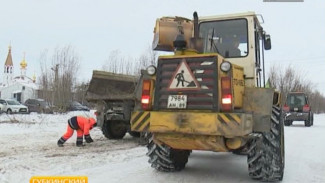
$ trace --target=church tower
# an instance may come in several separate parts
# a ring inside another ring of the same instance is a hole
[[[20,64],[21,68],[21,78],[24,79],[26,75],[26,71],[27,63],[25,59],[25,52],[24,55],[23,59]]]
[[[11,46],[9,46],[8,56],[7,57],[4,67],[4,73],[3,84],[9,85],[12,81],[13,79],[13,64],[11,52]]]

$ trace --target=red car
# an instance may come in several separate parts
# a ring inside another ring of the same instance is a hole
[[[306,94],[302,92],[291,92],[287,94],[287,95],[285,103],[283,107],[284,119],[284,126],[288,126],[292,125],[293,121],[304,121],[305,126],[309,127],[313,125],[313,114],[311,110],[311,107]]]

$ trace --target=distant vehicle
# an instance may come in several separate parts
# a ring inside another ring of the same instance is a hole
[[[0,99],[1,109],[8,114],[17,113],[26,113],[24,114],[28,113],[28,107],[24,105],[23,105],[16,100],[12,99]]]
[[[4,108],[2,103],[0,103],[0,114],[2,114],[4,112],[3,109]],[[0,100],[1,100],[1,99],[0,98]]]
[[[90,109],[86,106],[83,105],[76,101],[74,101],[70,103],[67,109],[69,111],[90,111]]]
[[[28,107],[28,111],[31,112],[44,113],[51,114],[53,113],[53,109],[50,106],[48,102],[47,102],[43,99],[28,99],[25,101],[25,105]]]
[[[305,126],[309,127],[313,125],[313,114],[311,110],[311,107],[306,94],[302,92],[289,92],[287,96],[285,103],[283,107],[283,112],[285,116],[284,121],[284,126],[288,126],[292,125],[293,121],[304,121]]]
[[[90,83],[85,96],[85,99],[89,102],[95,105],[97,116],[97,125],[101,128],[103,133],[106,138],[111,139],[121,139],[125,136],[127,132],[134,137],[140,137],[140,132],[135,132],[130,130],[130,124],[131,114],[134,108],[134,105],[136,101],[134,94],[135,89],[138,77],[124,74],[118,74],[110,72],[94,70]],[[140,143],[145,143],[145,138],[140,138]],[[106,91],[110,91],[114,87],[114,92],[105,93]]]

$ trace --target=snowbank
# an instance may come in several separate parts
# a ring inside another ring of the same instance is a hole
[[[93,129],[90,133],[95,142],[81,148],[75,147],[76,135],[69,139],[63,148],[57,147],[56,143],[65,131],[68,118],[79,113],[48,115],[33,113],[29,115],[12,115],[0,114],[0,183],[15,183],[28,182],[32,176],[44,176],[57,175],[88,176],[90,183],[114,182],[130,182],[134,183],[153,182],[184,182],[188,183],[207,182],[253,182],[248,176],[246,156],[240,156],[229,153],[221,153],[194,151],[191,155],[185,169],[180,172],[168,173],[158,172],[151,168],[146,155],[147,150],[145,146],[140,146],[137,139],[127,135],[123,140],[109,140],[104,137],[99,128]],[[286,159],[284,180],[281,182],[317,182],[325,182],[325,148],[324,144],[325,138],[325,114],[315,115],[314,127],[304,127],[302,122],[296,122],[291,126],[285,128]],[[82,115],[93,115],[92,113]]]

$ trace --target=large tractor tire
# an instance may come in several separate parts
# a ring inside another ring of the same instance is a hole
[[[248,155],[248,148],[246,145],[238,149],[233,150],[232,153],[238,155]]]
[[[140,137],[140,132],[131,131],[127,132],[133,137]]]
[[[109,120],[105,121],[102,127],[102,131],[105,137],[109,139],[122,139],[125,135],[127,131],[127,130],[124,124],[123,125],[123,121],[117,120]]]
[[[186,163],[188,162],[188,158],[191,152],[192,151],[186,150],[179,150],[173,149],[165,145],[156,144],[153,140],[153,138],[152,134],[149,134],[149,142],[147,146],[148,147],[148,151],[147,155],[149,156],[149,163],[151,163],[151,167],[155,168],[156,170],[166,172],[170,172],[179,171],[185,168]]]
[[[284,131],[283,120],[280,113],[282,113],[278,107],[273,107],[272,111],[271,122],[271,132],[264,132],[260,134],[257,134],[255,138],[250,142],[250,146],[248,156],[248,162],[249,176],[254,179],[264,181],[270,181],[268,182],[278,181],[282,180],[284,172],[285,161],[284,142]]]
[[[149,138],[151,137],[151,133],[147,132],[140,132],[139,144],[142,145],[148,145],[149,143]]]

